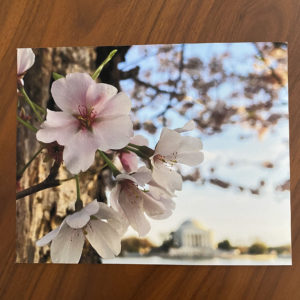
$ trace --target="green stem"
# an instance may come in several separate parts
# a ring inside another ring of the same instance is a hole
[[[77,175],[74,176],[76,183],[76,190],[77,196],[75,204],[75,210],[78,211],[82,209],[83,207],[83,203],[80,197],[80,193],[79,176]]]
[[[36,104],[32,102],[28,95],[27,94],[23,86],[19,88],[21,89],[20,90],[24,97],[24,98],[34,112],[40,122],[44,121],[43,120],[38,111],[36,107]]]
[[[17,120],[23,125],[29,129],[34,132],[37,132],[38,130],[37,128],[32,125],[28,122],[24,120],[18,116],[17,115]]]
[[[135,149],[131,147],[128,146],[124,148],[127,149],[129,151],[133,152],[139,156],[140,157],[145,159],[149,159],[149,157],[137,149]]]
[[[113,175],[116,177],[119,173],[120,175],[120,172],[113,163],[106,155],[105,153],[100,150],[98,150],[99,153],[102,158],[106,163],[109,168],[110,168],[113,173]]]
[[[45,147],[41,147],[32,157],[18,173],[17,171],[17,179],[20,179],[27,168],[29,167],[32,162],[40,153],[44,148]]]
[[[40,111],[41,111],[42,114],[46,114],[46,110],[42,107],[40,106],[36,103],[32,102],[36,108]]]
[[[116,49],[112,51],[111,51],[107,57],[97,69],[92,76],[92,79],[95,80],[98,78],[103,68],[113,57],[117,51]]]
[[[78,175],[76,175],[74,176],[76,183],[76,187],[77,197],[77,201],[79,199],[80,201],[80,190],[79,179]]]
[[[131,147],[139,149],[140,146],[139,146],[135,144],[129,143],[128,146],[132,146]]]
[[[64,78],[64,76],[58,73],[54,72],[52,74],[54,80],[57,80],[61,78]]]
[[[155,151],[147,146],[144,145],[142,146],[130,143],[127,145],[133,148],[135,148],[140,151],[143,155],[148,157],[148,158],[154,155]]]

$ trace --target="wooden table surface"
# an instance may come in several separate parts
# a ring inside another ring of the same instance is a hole
[[[296,0],[173,0],[165,1],[137,0],[127,1],[113,0],[107,1],[71,0],[65,1],[61,0],[43,1],[1,0],[0,13],[0,81],[1,101],[0,126],[1,163],[0,186],[0,299],[300,299],[300,186],[299,182],[300,168],[300,82],[300,1]],[[207,42],[237,42],[240,41],[289,41],[289,82],[290,128],[292,234],[293,266],[250,267],[202,266],[149,266],[115,265],[47,265],[15,264],[15,165],[16,143],[16,83],[15,79],[16,61],[16,47],[25,47],[118,45],[158,43]]]

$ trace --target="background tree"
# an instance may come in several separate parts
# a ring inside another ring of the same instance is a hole
[[[225,251],[229,251],[233,249],[233,248],[230,243],[229,240],[225,240],[218,243],[218,249],[225,250]]]
[[[268,248],[264,243],[260,242],[257,242],[253,244],[249,247],[248,252],[250,254],[263,254],[267,253],[268,249]]]

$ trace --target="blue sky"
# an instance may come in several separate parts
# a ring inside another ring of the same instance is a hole
[[[247,126],[233,125],[225,125],[223,132],[209,136],[197,131],[190,134],[202,138],[204,147],[205,159],[200,168],[201,174],[208,176],[210,167],[215,165],[217,177],[234,184],[255,188],[262,179],[266,183],[260,195],[254,195],[247,191],[242,193],[235,188],[224,189],[210,184],[202,185],[195,183],[185,182],[175,201],[177,206],[173,214],[170,218],[161,221],[151,220],[152,229],[148,236],[153,241],[159,244],[169,232],[175,230],[185,219],[194,218],[213,231],[215,243],[227,238],[235,245],[248,245],[258,240],[265,242],[271,246],[290,244],[290,195],[288,191],[282,192],[276,192],[274,187],[282,183],[289,177],[288,120],[283,118],[273,129],[268,131],[263,138],[259,139],[256,131]],[[185,50],[186,57],[198,56],[206,66],[212,57],[221,57],[226,50],[231,56],[224,60],[225,71],[246,75],[253,69],[254,57],[256,50],[252,43],[237,43],[233,44],[194,44],[186,45]],[[157,46],[148,46],[148,59],[140,60],[143,53],[140,46],[133,46],[128,53],[125,62],[118,66],[126,70],[135,66],[138,61],[142,72],[150,67],[156,68],[157,63],[154,55]],[[211,89],[210,94],[211,99],[220,99],[226,101],[232,101],[229,97],[232,91],[242,88],[240,86],[230,82]],[[181,118],[171,109],[167,115],[169,127],[173,128],[181,126],[189,119],[193,117],[193,111]],[[272,111],[288,113],[288,105],[287,86],[280,91],[280,96]],[[164,103],[164,98],[158,104],[152,105],[139,112],[139,119],[147,120],[160,111]],[[131,80],[122,81],[122,89],[130,94],[133,87]],[[136,133],[146,134],[150,141],[150,145],[154,146],[159,136],[160,129],[153,137],[142,131]],[[271,161],[275,162],[273,170],[261,167],[264,161]],[[166,79],[157,74],[149,79],[154,84]],[[191,91],[189,95],[192,99],[197,97],[195,91]],[[129,230],[126,236],[136,236],[133,230]],[[228,167],[228,163],[233,160],[237,163],[232,167]],[[238,139],[241,135],[248,137],[242,140]],[[258,97],[268,97],[261,93]],[[236,100],[235,105],[239,105]],[[182,170],[187,171],[187,167]]]

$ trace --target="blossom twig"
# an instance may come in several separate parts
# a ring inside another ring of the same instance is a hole
[[[37,132],[38,130],[38,129],[28,122],[24,120],[18,116],[17,115],[17,119],[19,122],[30,130],[34,132]]]
[[[20,87],[20,92],[23,94],[24,98],[34,112],[38,119],[38,120],[42,122],[43,120],[41,116],[36,107],[35,103],[33,103],[27,94],[23,86]]]
[[[131,143],[129,143],[128,146],[132,148],[136,148],[137,149],[148,157],[150,157],[154,154],[154,150],[145,145],[138,145]]]
[[[112,162],[106,155],[105,153],[99,150],[98,151],[99,153],[102,158],[106,163],[108,167],[112,170],[114,176],[116,176],[121,173],[120,172]]]
[[[97,69],[92,76],[93,81],[94,80],[97,79],[101,72],[103,68],[113,57],[117,51],[116,49],[112,51],[111,51],[107,57]]]
[[[78,175],[75,175],[76,187],[76,192],[77,196],[75,204],[75,210],[78,211],[82,209],[83,207],[83,203],[80,196],[80,192],[79,177]]]
[[[35,107],[40,111],[41,111],[41,113],[45,115],[46,114],[46,110],[42,107],[37,104],[38,103],[32,102]]]

